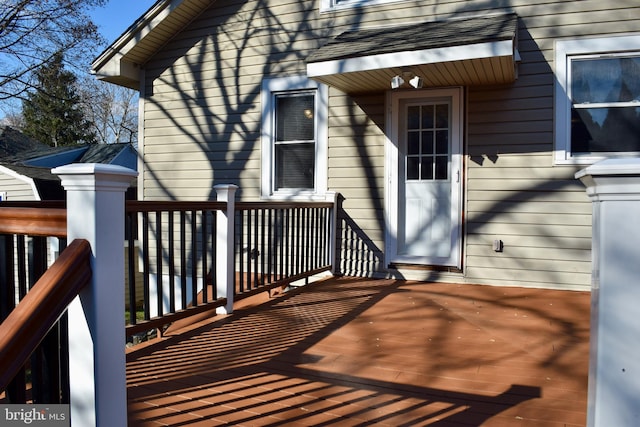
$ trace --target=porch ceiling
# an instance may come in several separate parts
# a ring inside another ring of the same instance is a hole
[[[307,73],[311,78],[349,93],[377,92],[390,89],[392,77],[399,75],[406,81],[402,87],[409,87],[409,80],[414,76],[421,77],[424,87],[434,87],[468,85],[503,84],[514,82],[517,76],[516,64],[519,59],[517,48],[517,14],[508,14],[415,24],[345,32],[337,36],[307,58]]]

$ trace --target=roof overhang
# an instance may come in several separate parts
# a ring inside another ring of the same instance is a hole
[[[339,35],[307,58],[307,73],[309,77],[348,93],[376,92],[391,89],[391,80],[396,76],[402,77],[405,86],[409,87],[409,80],[416,75],[421,79],[420,87],[434,87],[468,85],[505,84],[512,83],[517,77],[517,64],[519,57],[517,50],[517,15],[511,14],[478,17],[447,21],[430,22],[394,27],[347,32]]]
[[[140,68],[182,29],[211,4],[213,0],[158,0],[148,11],[134,22],[124,33],[92,62],[92,72],[98,79],[134,89],[140,89]]]

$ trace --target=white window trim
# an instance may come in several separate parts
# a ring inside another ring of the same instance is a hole
[[[262,114],[261,119],[262,126],[261,137],[261,195],[262,199],[281,200],[324,200],[327,189],[328,128],[328,87],[312,80],[305,76],[288,77],[265,79],[262,84],[261,95]],[[294,191],[288,190],[274,191],[274,157],[273,136],[275,129],[275,116],[274,112],[275,98],[278,94],[303,90],[316,90],[315,100],[316,104],[316,157],[314,190],[302,190]]]
[[[320,12],[324,12],[339,9],[344,9],[348,8],[369,6],[376,5],[406,1],[407,0],[320,0]]]
[[[591,164],[608,156],[588,155],[573,156],[571,152],[570,129],[571,100],[568,95],[569,89],[569,62],[572,56],[607,54],[613,55],[627,52],[640,50],[640,35],[628,35],[624,36],[615,36],[599,38],[589,38],[577,40],[560,40],[555,42],[555,73],[556,77],[555,88],[555,105],[554,120],[555,136],[554,159],[556,165],[576,165]]]

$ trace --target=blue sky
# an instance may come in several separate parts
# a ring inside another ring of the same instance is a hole
[[[158,0],[108,0],[107,4],[103,7],[90,11],[90,15],[95,24],[99,26],[99,31],[109,44],[113,43],[130,25],[153,5]],[[20,102],[16,99],[11,99],[0,102],[0,122],[6,114],[12,114],[20,109]]]
[[[93,10],[91,14],[94,22],[99,28],[100,33],[105,37],[110,44],[126,30],[131,24],[154,4],[157,0],[108,0],[106,6]]]

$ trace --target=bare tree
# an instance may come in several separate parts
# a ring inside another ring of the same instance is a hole
[[[91,9],[104,5],[107,0],[0,0],[0,100],[15,98],[23,98],[24,93],[32,86],[32,72],[51,60],[56,52],[64,52],[65,57],[70,64],[85,64],[87,58],[95,51],[95,47],[103,42],[96,26],[86,13]]]
[[[137,107],[138,95],[136,91],[100,81],[92,76],[88,76],[78,82],[79,86],[78,91],[83,99],[85,115],[89,121],[93,123],[96,136],[99,143],[137,143],[137,128],[138,112]]]

